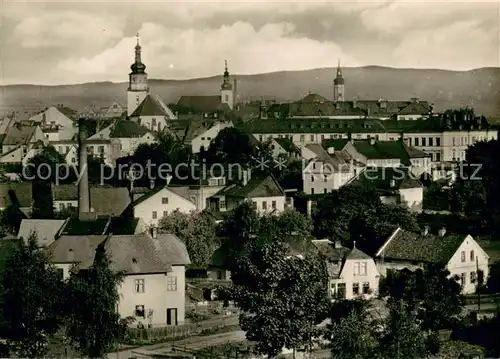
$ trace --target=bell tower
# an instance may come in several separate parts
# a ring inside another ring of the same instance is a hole
[[[233,87],[230,80],[227,63],[227,59],[225,62],[225,69],[223,77],[223,84],[222,82],[220,93],[221,91],[221,103],[226,103],[231,108],[229,109],[233,109],[234,103],[234,94]]]
[[[336,74],[336,76],[334,80],[333,93],[333,100],[336,102],[341,102],[345,101],[345,92],[344,79],[342,75],[342,71],[340,65],[340,60],[339,58]]]
[[[127,92],[127,115],[130,116],[137,108],[142,102],[148,94],[149,90],[147,78],[147,73],[145,72],[146,66],[142,63],[141,56],[141,48],[139,39],[139,35],[137,32],[137,44],[135,48],[135,62],[131,66],[131,72],[129,75],[129,84]]]

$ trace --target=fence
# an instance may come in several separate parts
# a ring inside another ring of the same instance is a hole
[[[481,304],[490,303],[495,303],[500,301],[500,293],[497,293],[493,294],[480,294],[479,298]],[[470,305],[477,304],[478,299],[478,295],[470,295],[465,298],[466,305]]]
[[[127,335],[127,343],[134,344],[139,344],[160,342],[164,342],[182,339],[188,337],[203,334],[212,334],[224,328],[232,327],[238,325],[238,316],[231,316],[229,317],[216,318],[195,323],[186,324],[177,326],[169,326],[157,328],[146,328],[142,329],[136,328],[129,328]]]

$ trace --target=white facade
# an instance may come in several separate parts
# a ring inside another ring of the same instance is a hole
[[[197,209],[195,203],[188,199],[178,194],[166,187],[165,187],[145,199],[140,198],[133,207],[133,217],[140,218],[148,225],[153,226],[157,226],[160,220],[166,215],[178,210],[183,213],[188,213]]]
[[[303,170],[302,174],[303,184],[303,191],[307,194],[320,194],[325,193],[325,194],[338,189],[354,178],[359,170],[350,164],[346,164],[342,167],[345,171],[338,171],[331,165],[320,161],[312,160]]]
[[[333,298],[338,297],[342,297],[342,288],[344,288],[345,294],[344,299],[350,299],[361,298],[368,299],[373,298],[378,292],[380,276],[376,265],[373,259],[346,259],[339,278],[329,280],[330,288],[330,294]]]
[[[212,140],[217,137],[220,131],[226,128],[233,127],[232,122],[224,122],[220,121],[215,124],[206,131],[192,139],[191,144],[193,154],[194,153],[200,153],[202,146],[206,150],[208,149]]]
[[[279,213],[285,211],[285,202],[286,200],[284,194],[283,196],[265,197],[254,197],[250,200],[256,204],[256,208],[258,213],[263,214],[274,212]]]
[[[124,280],[119,289],[120,300],[118,306],[118,311],[123,318],[131,316],[136,319],[134,324],[141,323],[146,327],[151,326],[179,325],[184,324],[185,316],[185,266],[172,266],[172,272],[167,273],[151,274],[126,275]],[[169,323],[167,319],[171,319]]]

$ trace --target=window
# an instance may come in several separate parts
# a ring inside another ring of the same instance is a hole
[[[364,291],[361,293],[365,294],[368,294],[369,292],[370,287],[369,282],[364,282],[363,285],[362,290]]]
[[[99,146],[99,153],[104,153],[104,146]]]
[[[470,282],[472,283],[476,283],[477,277],[477,273],[475,272],[470,272]]]
[[[325,194],[329,193],[326,191],[328,191],[326,187],[324,190],[324,194]]]
[[[305,135],[300,135],[300,142],[305,142]]]
[[[360,271],[360,262],[356,262],[354,265],[354,275],[359,275]]]
[[[338,283],[337,290],[337,298],[341,299],[345,299],[346,295],[346,284],[344,283]]]
[[[433,139],[431,136],[428,140],[429,144],[429,146],[433,146],[434,144],[433,143]]]
[[[436,153],[436,161],[439,162],[440,162],[441,158],[441,157],[440,153]]]
[[[64,270],[61,268],[56,268],[57,275],[58,275],[62,280],[64,276]]]
[[[462,263],[466,261],[466,255],[465,251],[462,251],[461,254],[461,261]]]
[[[145,291],[145,280],[143,279],[136,279],[135,282],[135,292],[138,293],[144,293]]]
[[[272,201],[272,209],[275,210],[276,210],[277,206],[276,201]]]
[[[168,197],[163,197],[162,200],[162,204],[168,204]]]
[[[229,102],[229,97],[226,93],[225,95],[225,101],[226,103]]]
[[[168,215],[168,211],[163,211],[163,217],[166,217]]]
[[[440,139],[438,136],[436,139],[436,146],[438,146],[439,148],[440,144]]]
[[[220,280],[222,279],[222,271],[217,271],[217,279]]]
[[[157,211],[153,211],[152,214],[152,219],[157,219]]]
[[[310,135],[310,141],[314,142],[314,135]]]
[[[415,146],[419,146],[419,138],[415,138],[414,140],[414,144]]]
[[[421,139],[421,146],[426,146],[426,139],[427,138],[423,137]]]
[[[359,283],[353,283],[353,288],[352,286],[353,294],[354,295],[360,294],[359,293]]]
[[[325,137],[325,135],[321,135],[321,141],[324,141]]]
[[[314,176],[315,175],[311,176],[311,182],[314,182]]]
[[[167,291],[177,291],[177,277],[175,276],[167,276]]]
[[[312,166],[313,170],[316,169],[316,163],[314,162],[313,161]]]
[[[263,210],[267,210],[267,203],[268,202],[264,201],[262,203],[262,208]]]
[[[224,200],[220,200],[219,205],[220,209],[225,209],[226,207],[226,202]]]
[[[454,136],[452,139],[452,145],[455,146],[456,144],[456,139]]]
[[[135,315],[136,317],[140,317],[145,318],[145,310],[144,305],[136,305],[135,308]]]
[[[361,272],[360,274],[362,275],[366,275],[367,273],[367,264],[366,262],[362,262],[361,265]]]
[[[471,250],[470,253],[470,261],[474,261],[475,259],[474,250]]]
[[[460,277],[461,286],[465,286],[466,282],[466,273],[462,273]]]
[[[328,176],[326,175],[324,175],[324,182],[327,182],[328,178]]]
[[[311,194],[314,194],[314,188],[311,188]]]

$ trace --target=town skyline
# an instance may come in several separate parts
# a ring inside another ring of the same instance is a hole
[[[144,63],[151,79],[185,80],[222,75],[226,59],[231,74],[245,75],[324,68],[335,68],[339,59],[342,67],[380,66],[394,68],[437,69],[464,71],[486,67],[499,67],[499,6],[497,1],[465,2],[438,1],[413,3],[398,1],[295,3],[281,1],[269,3],[257,2],[250,4],[237,1],[212,3],[204,2],[177,3],[172,1],[146,2],[131,1],[119,4],[113,1],[95,4],[67,1],[44,3],[37,1],[17,3],[5,0],[2,4],[2,59],[1,85],[26,84],[56,85],[106,81],[125,82],[133,59],[137,31],[140,35]]]

